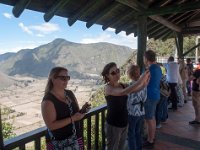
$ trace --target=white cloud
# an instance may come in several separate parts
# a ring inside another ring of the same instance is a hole
[[[115,32],[115,29],[114,28],[110,28],[110,27],[106,29],[106,31]]]
[[[36,34],[37,37],[44,37],[46,35],[40,34]]]
[[[56,24],[49,23],[45,23],[38,25],[25,26],[23,23],[19,23],[20,28],[25,32],[30,35],[34,35],[38,37],[43,37],[46,35],[44,34],[49,34],[56,31],[60,30],[59,26]]]
[[[3,13],[3,16],[9,19],[13,18],[12,17],[12,15],[8,13]]]
[[[29,29],[30,28],[26,26],[22,23],[19,23],[20,28],[25,32],[28,34],[32,35],[34,33]]]
[[[84,38],[79,42],[82,43],[86,43],[84,44],[92,43],[105,42],[112,43],[114,44],[127,46],[132,48],[135,49],[137,48],[137,38],[133,36],[135,35],[133,34],[131,34],[128,36],[127,37],[125,32],[120,32],[119,34],[115,35],[114,36],[107,32],[104,32],[102,33],[97,36],[89,36]]]
[[[44,34],[47,34],[60,30],[59,26],[57,25],[59,24],[46,23],[44,23],[40,25],[33,25],[28,27],[32,30],[34,30]]]

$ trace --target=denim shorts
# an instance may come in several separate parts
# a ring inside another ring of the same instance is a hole
[[[156,107],[159,101],[160,100],[151,100],[147,99],[144,105],[145,111],[145,119],[149,120],[154,118],[155,117]]]

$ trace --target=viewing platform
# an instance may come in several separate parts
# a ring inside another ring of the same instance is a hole
[[[192,101],[190,99],[183,107],[179,107],[177,111],[173,112],[174,111],[169,110],[169,115],[168,119],[166,123],[162,123],[162,127],[159,129],[157,129],[156,144],[155,142],[154,150],[200,150],[200,125],[189,125],[189,121],[195,120],[194,119],[194,109],[192,105]]]
[[[177,111],[173,112],[174,111],[169,110],[169,117],[166,123],[162,123],[162,127],[159,129],[157,129],[156,136],[156,141],[153,150],[200,150],[200,125],[189,125],[188,122],[194,119],[194,110],[192,105],[192,101],[190,99],[183,107],[179,107]],[[107,107],[106,105],[102,105],[92,109],[85,117],[82,121],[83,132],[86,150],[104,150],[106,146],[105,145],[106,142],[105,137],[104,128],[105,116]],[[31,149],[36,150],[41,150],[45,149],[44,137],[46,128],[44,127],[16,137],[6,141],[4,141],[4,145],[3,150],[9,150],[14,149],[18,147],[19,150],[23,150],[30,149],[30,144],[32,141],[32,145]]]

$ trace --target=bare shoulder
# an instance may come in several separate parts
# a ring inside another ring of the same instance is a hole
[[[44,107],[47,108],[53,108],[54,107],[53,103],[49,100],[44,100],[46,101],[42,101],[41,105],[43,109]]]

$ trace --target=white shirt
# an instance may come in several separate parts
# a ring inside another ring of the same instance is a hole
[[[179,67],[178,63],[174,62],[169,62],[165,64],[163,64],[165,67],[167,71],[166,78],[167,76],[167,82],[170,83],[178,83],[179,77],[180,76],[179,71]]]

